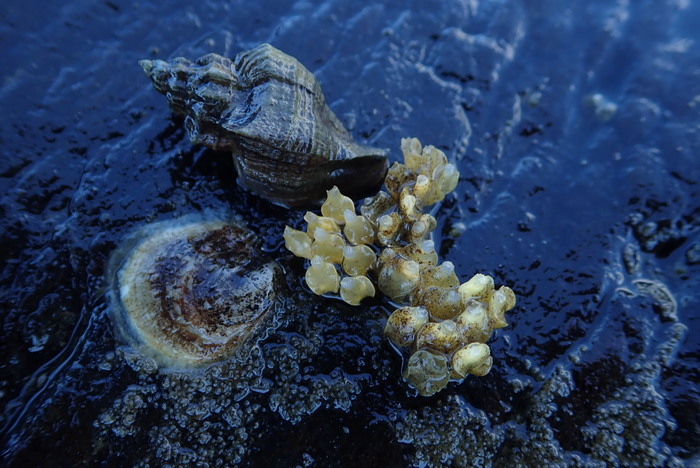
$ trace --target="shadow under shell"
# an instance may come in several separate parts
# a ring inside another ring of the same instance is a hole
[[[119,265],[112,277],[112,310],[117,332],[126,342],[152,357],[163,367],[193,367],[225,359],[241,345],[272,308],[277,296],[277,286],[281,269],[276,263],[265,260],[259,249],[260,240],[248,229],[230,221],[214,220],[185,221],[157,223],[144,229],[124,248],[117,250],[111,263]]]

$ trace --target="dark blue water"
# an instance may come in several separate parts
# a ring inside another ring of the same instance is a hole
[[[169,6],[136,2],[5,2],[0,8],[0,152],[0,320],[0,422],[4,465],[30,466],[61,459],[67,464],[150,465],[176,464],[310,466],[497,465],[692,465],[700,461],[700,339],[697,333],[700,305],[700,48],[700,4],[689,1],[464,1],[364,2],[330,0],[323,2],[170,2]],[[443,149],[459,166],[461,182],[437,213],[441,259],[452,260],[462,281],[480,271],[515,289],[519,303],[490,343],[495,366],[489,375],[454,384],[432,398],[419,398],[400,379],[401,361],[381,335],[387,305],[380,300],[356,309],[314,296],[301,287],[302,266],[279,246],[284,224],[300,225],[303,213],[278,208],[238,189],[230,156],[193,146],[137,64],[138,59],[218,53],[229,56],[267,41],[303,62],[318,77],[330,106],[360,142],[392,149],[391,160],[399,160],[399,138],[411,135]],[[113,336],[105,272],[111,254],[126,236],[143,225],[203,211],[239,215],[264,236],[265,247],[289,272],[283,307],[248,350],[201,375],[165,374]]]

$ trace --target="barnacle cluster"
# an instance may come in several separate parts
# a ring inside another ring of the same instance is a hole
[[[430,236],[437,224],[434,217],[422,210],[440,201],[457,186],[459,173],[440,150],[431,146],[423,147],[416,138],[401,141],[404,163],[394,163],[387,172],[385,183],[386,190],[364,201],[358,216],[352,200],[335,188],[327,192],[327,198],[321,209],[322,217],[308,211],[304,218],[308,224],[306,232],[286,227],[284,235],[286,246],[293,254],[310,260],[305,277],[308,286],[316,294],[340,293],[340,298],[355,306],[364,298],[375,294],[375,286],[395,303],[405,305],[395,310],[388,319],[384,333],[396,347],[409,349],[411,353],[403,376],[423,396],[430,396],[444,388],[451,379],[460,380],[470,374],[480,376],[487,374],[492,364],[489,347],[485,344],[494,329],[506,327],[505,312],[515,306],[515,294],[506,285],[496,289],[490,276],[478,274],[461,284],[450,261],[438,263],[438,256]]]

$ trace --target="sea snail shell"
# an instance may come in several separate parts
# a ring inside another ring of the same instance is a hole
[[[215,220],[180,223],[160,223],[150,226],[145,236],[129,251],[127,256],[112,262],[121,264],[116,273],[112,293],[114,305],[113,314],[118,334],[127,343],[140,349],[165,367],[193,367],[225,359],[239,347],[274,306],[281,269],[273,262],[265,263],[258,252],[258,241],[248,229],[230,222]],[[116,256],[124,255],[118,250]]]
[[[176,113],[186,115],[185,126],[192,142],[222,151],[232,151],[241,186],[276,203],[291,207],[317,204],[323,199],[326,190],[336,184],[345,195],[356,198],[366,195],[380,186],[387,170],[386,150],[358,145],[327,105],[319,84],[311,72],[294,58],[266,43],[239,54],[231,60],[216,54],[207,54],[192,62],[180,57],[167,62],[160,60],[140,60],[140,64],[159,92],[166,95],[172,110]]]

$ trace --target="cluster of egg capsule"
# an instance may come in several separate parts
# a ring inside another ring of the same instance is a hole
[[[342,195],[336,186],[327,192],[327,198],[321,208],[322,217],[308,211],[303,218],[308,224],[306,232],[293,229],[286,225],[284,233],[285,245],[294,255],[311,260],[305,275],[306,283],[315,294],[338,293],[346,303],[357,306],[363,298],[375,296],[375,287],[366,274],[375,266],[377,255],[371,246],[375,239],[375,230],[366,217],[356,215],[354,203],[349,197]],[[339,271],[344,273],[342,280]]]
[[[311,260],[304,279],[315,294],[340,293],[341,299],[356,306],[363,298],[375,295],[374,278],[380,291],[397,303],[411,304],[393,311],[387,322],[384,333],[395,346],[412,350],[403,377],[424,396],[432,395],[446,386],[450,379],[462,379],[468,374],[483,376],[490,371],[492,361],[488,347],[485,343],[494,329],[507,326],[503,314],[515,305],[515,295],[509,287],[495,289],[492,277],[478,274],[461,286],[450,261],[439,264],[433,241],[428,238],[438,223],[433,216],[422,212],[423,208],[437,203],[456,187],[459,173],[442,152],[431,146],[424,147],[414,138],[401,141],[404,163],[394,163],[386,174],[385,185],[387,190],[367,199],[357,215],[353,201],[333,187],[321,208],[322,216],[307,212],[304,218],[308,224],[307,232],[286,228],[284,235],[287,248],[296,255]],[[382,249],[378,258],[372,247]],[[347,275],[341,279],[339,271]]]

